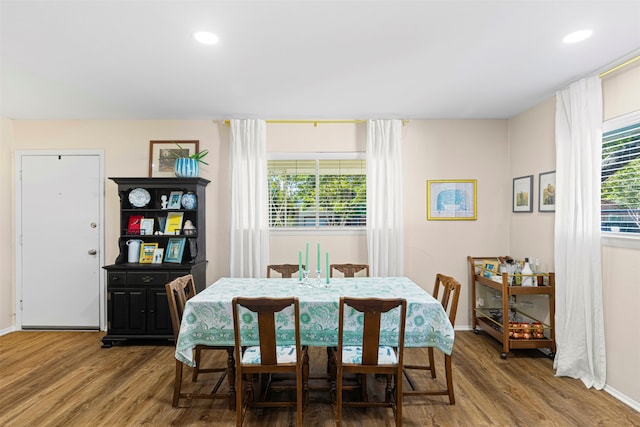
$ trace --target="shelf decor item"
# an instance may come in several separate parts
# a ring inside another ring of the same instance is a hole
[[[188,210],[192,210],[196,208],[197,204],[197,198],[195,194],[191,192],[184,194],[181,199],[181,203],[184,208]]]
[[[141,221],[140,230],[140,234],[143,235],[151,235],[153,234],[154,226],[154,218],[143,218]]]
[[[182,212],[168,212],[167,219],[165,225],[164,234],[170,235],[174,235],[179,234],[182,228],[182,224],[184,213]]]
[[[168,209],[180,209],[180,203],[183,192],[181,191],[172,191],[170,194],[168,202]]]
[[[144,263],[152,263],[153,261],[155,251],[158,247],[158,242],[150,243],[146,242],[141,244],[139,263],[143,264]]]
[[[145,207],[149,203],[151,198],[150,193],[146,189],[142,188],[134,188],[129,194],[128,198],[132,206],[136,208],[140,208]]]
[[[539,196],[538,211],[543,212],[555,212],[556,172],[554,171],[548,172],[539,174]]]
[[[149,177],[175,177],[175,167],[176,159],[181,158],[187,158],[198,155],[203,156],[199,150],[199,140],[169,140],[167,141],[150,141],[149,170]],[[204,155],[208,154],[208,150],[203,150],[207,152]]]
[[[164,261],[171,263],[181,263],[185,245],[185,238],[170,238],[168,241]]]
[[[532,196],[533,188],[533,174],[528,176],[519,177],[513,179],[513,213],[526,212],[532,212],[533,210]]]
[[[477,199],[476,180],[427,180],[427,220],[477,220]]]

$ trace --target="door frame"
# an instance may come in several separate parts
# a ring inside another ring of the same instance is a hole
[[[61,150],[16,150],[14,162],[15,168],[14,187],[15,199],[15,210],[14,214],[15,224],[15,240],[14,244],[15,264],[15,294],[16,330],[22,330],[22,316],[21,303],[23,292],[22,264],[23,264],[21,245],[22,213],[22,193],[21,188],[22,158],[29,156],[55,155],[98,156],[99,169],[98,174],[99,179],[98,236],[98,261],[100,266],[104,266],[105,238],[104,216],[105,196],[104,150],[72,150],[65,149]],[[99,291],[99,331],[106,331],[107,314],[106,309],[105,274],[98,271]]]

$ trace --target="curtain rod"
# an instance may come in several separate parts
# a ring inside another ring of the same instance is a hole
[[[626,66],[631,64],[636,61],[640,60],[640,55],[638,55],[628,60],[605,71],[598,75],[601,79],[602,78],[609,74],[614,72]]]
[[[266,123],[273,124],[313,124],[315,128],[320,124],[350,124],[365,123],[368,121],[363,119],[359,119],[357,120],[265,120]],[[402,124],[403,126],[409,123],[409,120],[403,119]],[[224,120],[223,124],[230,125],[230,120]]]

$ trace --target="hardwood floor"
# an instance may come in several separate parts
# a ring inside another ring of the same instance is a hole
[[[100,339],[105,334],[94,332],[16,332],[0,337],[0,426],[198,426],[202,425],[235,426],[235,412],[228,410],[225,401],[183,400],[177,409],[171,406],[174,369],[173,349],[171,345],[128,345],[102,349]],[[414,397],[404,399],[403,422],[408,426],[640,426],[640,414],[604,392],[585,388],[580,380],[554,377],[551,360],[534,350],[512,352],[507,360],[500,359],[498,343],[483,333],[457,332],[453,358],[456,405],[450,406],[446,396]],[[388,409],[372,409],[344,408],[343,417],[344,426],[389,426],[393,424],[393,416]],[[327,392],[314,391],[304,414],[305,426],[331,426],[336,425]],[[295,424],[295,411],[291,409],[267,409],[261,417],[250,412],[244,425],[273,426],[290,426]],[[311,348],[312,374],[323,372],[326,361],[325,349]],[[215,383],[204,373],[196,384],[191,382],[189,369],[184,369],[184,388],[196,387],[205,390]],[[437,350],[438,378],[421,380],[421,385],[426,386],[445,380],[441,356]],[[423,349],[407,349],[407,362],[427,355]],[[380,396],[380,384],[373,379],[369,396]],[[204,352],[210,357],[219,352]],[[212,358],[204,363],[216,363]]]

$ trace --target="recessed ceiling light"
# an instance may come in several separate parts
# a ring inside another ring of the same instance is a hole
[[[194,33],[194,38],[199,42],[203,44],[212,45],[218,43],[218,36],[210,32],[200,31],[202,32],[198,32]]]
[[[563,42],[568,44],[575,43],[582,41],[588,38],[592,35],[592,30],[588,29],[584,29],[582,30],[576,31],[569,34],[563,38]]]

